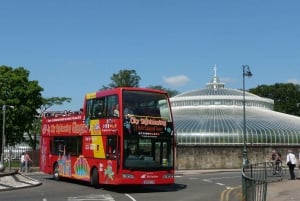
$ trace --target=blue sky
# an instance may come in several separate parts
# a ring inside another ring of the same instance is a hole
[[[53,0],[49,1],[35,0],[0,0],[0,65],[5,65],[13,67],[23,67],[30,70],[30,80],[38,80],[40,85],[44,88],[43,97],[63,96],[72,98],[72,103],[52,109],[64,109],[77,110],[82,106],[83,98],[86,93],[95,91],[111,82],[110,78],[113,73],[117,73],[123,69],[134,69],[141,78],[140,86],[159,85],[182,92],[202,88],[213,77],[213,66],[217,65],[217,74],[227,88],[242,89],[242,65],[248,64],[254,76],[246,80],[246,88],[253,88],[259,85],[291,82],[299,84],[300,80],[300,11],[300,2],[295,0],[285,1],[267,0],[263,1],[257,0],[248,1],[228,0],[121,0]]]

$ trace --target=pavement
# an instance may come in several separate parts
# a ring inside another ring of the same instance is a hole
[[[20,189],[38,186],[42,184],[41,182],[30,177],[30,174],[34,174],[32,173],[19,173],[17,170],[15,171],[0,173],[0,192],[3,191]]]
[[[284,179],[282,181],[271,183],[268,184],[267,195],[267,200],[265,201],[299,201],[300,199],[300,179],[299,176],[296,180],[292,180]]]
[[[280,181],[273,182],[268,184],[267,191],[267,197],[266,201],[300,201],[300,178],[298,176],[296,180],[289,180],[285,177]],[[16,190],[22,188],[26,188],[38,186],[42,184],[41,182],[30,177],[35,174],[42,174],[37,167],[36,169],[33,169],[33,172],[27,173],[19,173],[17,170],[9,172],[0,173],[0,192],[6,190]],[[242,186],[237,186],[223,191],[221,197],[222,201],[222,196],[227,198],[224,200],[233,201],[242,201]],[[220,172],[241,171],[237,169],[213,169],[211,170],[177,170],[175,175],[187,175],[211,173]],[[296,170],[299,171],[299,176],[300,176],[300,171]]]

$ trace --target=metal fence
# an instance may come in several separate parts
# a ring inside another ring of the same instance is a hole
[[[243,196],[243,201],[266,201],[267,193],[267,184],[270,182],[278,181],[282,180],[283,176],[285,173],[285,169],[283,169],[281,163],[277,165],[276,165],[272,162],[264,162],[266,163],[261,163],[248,165],[243,167],[242,174]]]
[[[38,166],[39,164],[39,150],[32,150],[32,148],[27,146],[22,146],[18,147],[4,147],[4,161],[5,163],[9,163],[17,161],[20,161],[22,153],[28,152],[29,155],[32,160],[32,166]]]

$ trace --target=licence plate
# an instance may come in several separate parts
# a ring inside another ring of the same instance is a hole
[[[144,180],[144,184],[155,184],[155,181],[153,180]]]

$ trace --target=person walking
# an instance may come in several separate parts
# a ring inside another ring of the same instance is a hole
[[[281,155],[280,153],[273,149],[272,152],[271,159],[273,162],[273,163],[275,166],[273,170],[273,175],[278,174],[280,173],[282,161],[281,159]]]
[[[23,151],[20,158],[20,172],[23,172],[24,171],[25,163],[25,154]]]
[[[288,152],[286,160],[287,166],[289,167],[290,179],[291,180],[295,180],[296,178],[294,170],[295,167],[297,162],[296,160],[295,153],[294,155],[292,150],[288,150]]]
[[[24,163],[25,169],[26,174],[29,170],[29,162],[33,162],[32,161],[28,153],[29,152],[26,152],[24,157],[24,161],[25,165]]]

